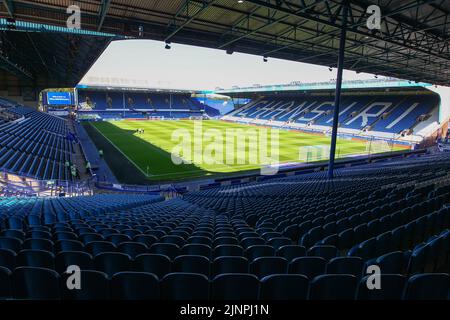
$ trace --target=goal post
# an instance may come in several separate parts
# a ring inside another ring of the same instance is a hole
[[[371,140],[366,142],[366,153],[369,154],[388,152],[392,151],[392,141],[391,143],[385,140]]]

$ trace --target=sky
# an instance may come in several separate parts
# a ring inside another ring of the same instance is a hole
[[[80,82],[82,84],[139,87],[169,89],[212,90],[218,87],[224,88],[251,86],[255,84],[265,85],[286,84],[296,80],[304,83],[329,81],[336,78],[336,67],[330,72],[328,67],[271,58],[266,63],[261,56],[237,53],[229,55],[223,50],[211,49],[172,43],[170,50],[165,49],[165,42],[147,40],[123,40],[112,42],[109,46]],[[373,79],[373,75],[363,73],[357,74],[352,71],[344,70],[344,80]]]

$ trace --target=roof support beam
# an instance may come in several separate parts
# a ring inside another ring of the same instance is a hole
[[[257,0],[247,0],[247,1],[269,9],[276,9],[295,17],[309,20],[324,25],[337,28],[329,32],[320,35],[320,37],[327,36],[335,37],[339,32],[340,26],[332,21],[316,17],[312,14],[295,13],[292,9],[275,5],[269,1]],[[403,42],[400,43],[395,40],[385,40],[383,36],[381,36],[360,30],[357,28],[365,25],[365,21],[348,26],[348,32],[362,36],[379,40],[393,45],[397,45],[416,51],[423,52],[421,53],[432,55],[439,58],[444,58],[440,54],[432,52],[433,51],[428,52],[420,48],[415,47]],[[422,0],[402,6],[390,12],[383,15],[383,18],[391,17],[402,12],[423,6],[423,5],[436,2],[438,0]],[[295,41],[293,43],[281,48],[273,50],[265,54],[267,54],[282,50],[295,45]],[[348,10],[352,10],[351,4]]]
[[[102,2],[99,14],[99,22],[98,26],[97,31],[100,31],[101,30],[106,16],[108,11],[111,4],[111,0],[102,0]]]
[[[189,8],[190,0],[185,0],[185,2],[183,4],[176,13],[173,18],[173,22],[174,24],[176,23],[176,19],[186,10],[188,13]]]
[[[24,68],[19,66],[15,63],[10,60],[9,59],[9,58],[4,56],[0,54],[0,68],[8,71],[22,78],[33,79],[34,79],[33,75],[28,71]]]
[[[203,6],[195,13],[191,16],[188,15],[188,20],[187,20],[170,33],[164,40],[166,42],[168,41],[180,31],[194,20],[207,9],[213,5],[217,0],[210,0],[212,1],[207,1],[203,2]],[[190,1],[186,0],[185,5],[184,3],[183,7],[187,7],[188,6]],[[181,13],[179,11],[177,14]]]
[[[238,37],[220,45],[218,48],[221,49],[230,45],[237,41],[238,41],[269,27],[284,21],[292,15],[290,14],[285,14],[285,15],[275,20],[269,19],[268,23],[256,29],[250,31]],[[307,6],[303,7],[298,10],[295,11],[294,14],[299,14],[304,12],[324,2],[327,2],[327,0],[316,0],[315,2]],[[277,13],[277,9],[273,9],[276,11],[274,12],[273,16]]]
[[[347,0],[344,0],[343,7],[342,23],[340,35],[339,53],[338,60],[338,65],[336,85],[334,106],[333,117],[333,122],[331,140],[329,161],[328,170],[328,179],[334,179],[334,170],[335,158],[337,139],[339,120],[340,105],[341,99],[341,94],[343,75],[346,41],[347,24],[348,10],[349,5]]]
[[[38,50],[36,45],[29,33],[27,31],[27,36],[32,46],[40,60],[42,64],[45,68],[47,70],[47,74],[50,75],[50,72],[48,67],[39,50]]]
[[[11,17],[12,18],[14,18],[14,5],[12,0],[0,0],[0,2],[3,2],[4,6],[5,6],[8,13]]]

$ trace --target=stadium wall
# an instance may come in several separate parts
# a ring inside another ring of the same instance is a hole
[[[440,96],[439,120],[440,124],[447,123],[450,117],[450,87],[438,86],[431,86],[433,87],[428,87],[428,89],[436,93]]]

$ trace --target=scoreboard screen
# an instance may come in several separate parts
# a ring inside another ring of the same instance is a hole
[[[73,96],[71,92],[48,92],[47,95],[47,105],[72,105],[73,103]]]

